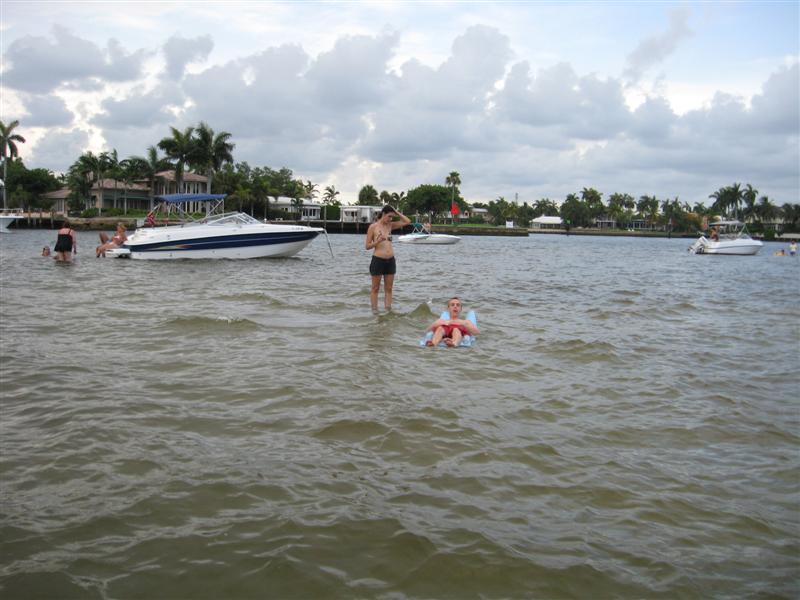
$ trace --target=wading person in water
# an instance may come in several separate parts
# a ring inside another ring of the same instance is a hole
[[[370,299],[372,311],[377,312],[378,298],[382,277],[384,281],[384,306],[387,311],[391,310],[392,302],[393,283],[396,270],[396,264],[393,251],[392,240],[392,231],[410,224],[411,220],[397,211],[392,207],[386,204],[383,208],[377,221],[370,226],[366,234],[365,249],[374,251],[370,265],[371,285]],[[399,220],[394,220],[396,216]]]
[[[71,228],[68,220],[65,220],[62,227],[57,234],[57,241],[54,250],[56,253],[56,261],[61,262],[71,262],[73,255],[77,253],[77,240],[75,232]]]

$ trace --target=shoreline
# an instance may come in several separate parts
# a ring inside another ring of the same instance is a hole
[[[438,225],[434,224],[431,228],[432,232],[463,236],[527,237],[531,235],[597,236],[606,237],[676,238],[695,239],[699,236],[699,232],[634,231],[583,228],[579,229],[546,229],[517,227],[511,228],[499,227]],[[144,219],[127,217],[94,217],[90,218],[70,217],[70,223],[74,229],[80,231],[101,231],[114,230],[117,223],[121,223],[130,231],[135,230]],[[370,224],[338,221],[266,221],[273,224],[294,224],[325,228],[328,234],[365,234]],[[54,215],[33,213],[15,223],[9,230],[59,229],[64,221],[63,215]],[[800,233],[782,233],[775,236],[774,241],[800,238]],[[412,226],[402,228],[398,233],[411,233]],[[764,240],[764,235],[752,234],[753,239]]]

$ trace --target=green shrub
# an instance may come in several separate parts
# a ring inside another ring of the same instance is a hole
[[[769,229],[765,231],[763,236],[765,241],[770,241],[774,240],[776,236],[776,232],[772,229]]]
[[[96,208],[92,208],[90,209],[86,209],[81,212],[80,215],[81,218],[93,218],[98,216],[98,209]]]

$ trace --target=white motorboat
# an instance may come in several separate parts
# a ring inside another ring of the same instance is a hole
[[[264,223],[244,213],[238,212],[218,212],[225,198],[225,194],[174,194],[156,197],[160,204],[148,215],[147,226],[138,228],[120,248],[110,249],[105,254],[110,257],[140,259],[223,258],[232,259],[293,256],[307,246],[324,229],[297,225]],[[175,225],[155,226],[157,215],[165,213],[169,215],[171,211],[176,211],[184,222]],[[187,207],[193,203],[208,203],[205,216],[194,220],[188,213]]]
[[[422,224],[418,223],[414,223],[412,232],[398,237],[397,241],[401,243],[420,244],[454,244],[459,242],[461,238],[453,235],[433,233],[424,228]]]
[[[0,233],[10,233],[9,225],[16,220],[24,218],[24,216],[21,209],[0,209]]]
[[[752,239],[746,230],[745,224],[736,220],[722,220],[709,224],[717,235],[712,234],[708,237],[702,236],[688,249],[692,254],[730,255],[756,255],[764,244],[760,241]]]

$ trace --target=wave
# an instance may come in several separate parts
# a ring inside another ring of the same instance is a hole
[[[178,317],[164,321],[161,325],[162,327],[183,333],[217,334],[230,333],[244,333],[259,329],[261,326],[257,323],[247,318],[235,317],[219,317],[189,316],[187,317]]]

